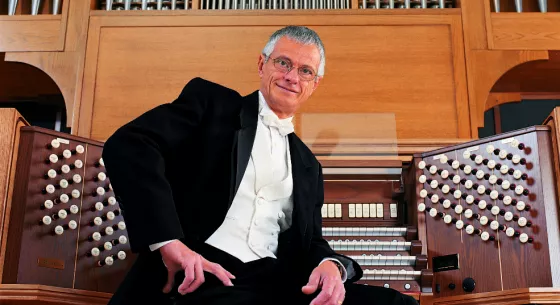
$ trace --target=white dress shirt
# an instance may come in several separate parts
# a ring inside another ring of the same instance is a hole
[[[293,184],[288,136],[284,133],[293,132],[292,117],[279,119],[266,102],[259,90],[259,113],[256,134],[250,159],[236,195],[222,225],[205,242],[232,255],[244,262],[248,262],[265,257],[271,257],[275,258],[278,245],[278,235],[291,227],[293,206]],[[172,241],[167,241],[150,245],[153,251]],[[276,123],[284,126],[279,128],[267,126],[271,120],[280,120]],[[344,282],[347,276],[343,266],[342,278]],[[337,259],[328,258],[324,260],[332,260],[342,266]]]

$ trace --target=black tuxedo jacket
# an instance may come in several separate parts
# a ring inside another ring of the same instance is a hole
[[[195,78],[188,83],[175,101],[155,107],[117,130],[105,143],[103,153],[106,170],[122,210],[127,226],[132,251],[141,253],[133,271],[143,274],[142,269],[164,268],[158,251],[150,252],[148,245],[177,238],[195,251],[221,225],[238,189],[249,160],[256,132],[258,116],[258,91],[244,97],[232,90],[200,78]],[[293,133],[288,135],[291,155],[292,173],[294,181],[293,198],[294,207],[291,234],[280,238],[278,260],[289,261],[300,281],[306,283],[311,271],[326,257],[335,257],[343,263],[349,272],[349,283],[357,280],[363,275],[359,265],[348,257],[336,254],[322,237],[322,221],[321,210],[324,195],[322,169],[316,158],[304,143]],[[154,288],[160,292],[166,279],[165,269],[150,272],[163,277],[159,286]],[[123,285],[133,285],[129,276]]]

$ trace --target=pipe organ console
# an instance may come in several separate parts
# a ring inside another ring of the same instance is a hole
[[[560,263],[558,256],[560,245],[558,205],[556,193],[550,128],[546,126],[537,126],[482,139],[425,153],[415,155],[414,160],[416,203],[419,224],[425,224],[425,232],[428,249],[428,263],[434,274],[434,296],[439,297],[531,287],[560,287]]]
[[[389,177],[373,175],[368,177],[356,177],[340,175],[336,177],[330,176],[328,166],[323,168],[325,173],[325,202],[322,209],[323,225],[323,236],[334,250],[355,259],[361,266],[364,272],[363,277],[358,283],[388,287],[418,297],[420,293],[431,290],[432,273],[427,266],[428,262],[427,257],[422,251],[423,247],[422,242],[418,240],[418,234],[417,227],[408,225],[407,214],[407,204],[404,198],[402,179],[399,175]]]
[[[6,253],[3,263],[2,284],[36,284],[103,292],[114,292],[132,263],[133,257],[129,248],[126,227],[117,199],[113,193],[109,178],[104,171],[104,164],[101,157],[102,143],[45,129],[34,127],[22,127],[11,208],[6,244]]]

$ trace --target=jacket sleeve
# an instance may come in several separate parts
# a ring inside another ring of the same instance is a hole
[[[345,255],[339,254],[334,252],[322,235],[322,218],[321,209],[324,202],[324,183],[322,169],[321,165],[319,163],[319,172],[317,184],[317,196],[313,212],[313,227],[312,231],[313,233],[310,246],[309,266],[307,267],[311,270],[317,266],[324,258],[334,258],[341,262],[345,268],[347,273],[347,282],[350,283],[359,280],[363,274],[362,270],[358,263]]]
[[[203,93],[205,84],[202,80],[197,78],[190,81],[184,88],[179,96],[175,101],[155,107],[120,128],[105,142],[102,155],[106,170],[126,222],[132,252],[149,251],[149,245],[168,240],[179,239],[184,236],[176,209],[170,184],[166,178],[165,171],[166,154],[183,142],[188,140],[202,123],[207,107],[208,101]]]

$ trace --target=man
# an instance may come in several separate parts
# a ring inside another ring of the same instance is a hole
[[[176,101],[154,108],[119,129],[106,141],[103,156],[108,174],[123,210],[132,250],[141,254],[109,304],[256,304],[384,304],[417,304],[414,300],[391,289],[352,284],[363,275],[357,262],[333,252],[321,235],[321,207],[323,203],[323,180],[321,166],[311,152],[293,132],[291,118],[318,86],[324,74],[325,56],[323,44],[315,32],[307,28],[290,26],[273,33],[258,60],[258,71],[261,81],[259,90],[245,97],[232,90],[199,78],[194,79],[187,84]]]

